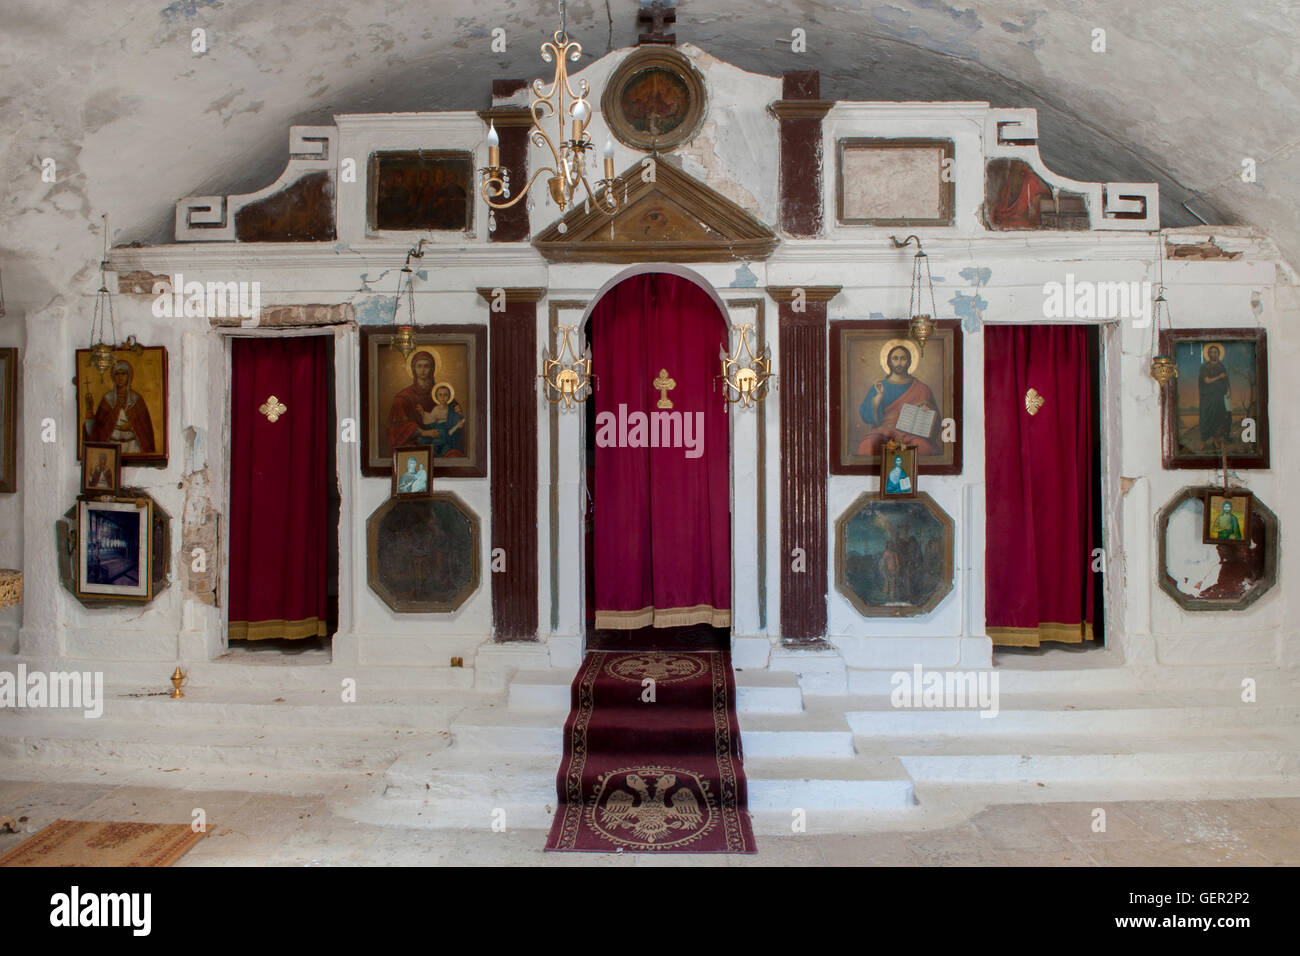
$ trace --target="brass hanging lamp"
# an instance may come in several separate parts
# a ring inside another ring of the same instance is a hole
[[[1152,358],[1150,363],[1149,374],[1162,388],[1178,376],[1177,368],[1173,355],[1160,353],[1160,336],[1162,319],[1166,329],[1172,329],[1172,315],[1165,294],[1166,289],[1163,281],[1164,237],[1162,233],[1157,236],[1159,245],[1158,256],[1158,280],[1152,305],[1151,325],[1152,331]]]
[[[936,328],[934,317],[936,311],[931,273],[927,254],[923,250],[919,236],[909,235],[902,241],[890,236],[895,248],[904,248],[914,240],[918,250],[913,259],[912,275],[909,293],[909,314],[908,333],[909,337],[916,341],[921,355],[923,355],[926,344],[933,336]],[[928,288],[931,307],[928,313],[918,312],[923,306],[924,289]],[[922,270],[924,270],[925,288],[922,284]]]
[[[108,289],[106,275],[107,271],[108,235],[107,215],[103,213],[103,254],[100,265],[101,284],[97,292],[92,318],[90,349],[90,365],[100,372],[101,382],[105,381],[106,373],[114,366],[114,349],[104,338],[106,328],[112,328],[112,342],[116,344],[117,338],[111,295]]]

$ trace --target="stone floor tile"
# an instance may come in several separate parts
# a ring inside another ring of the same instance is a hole
[[[1179,859],[1179,850],[1185,845],[1166,841],[1144,840],[1092,844],[1081,848],[1090,857],[1102,866],[1175,866],[1185,865]]]
[[[967,824],[912,836],[908,841],[909,850],[917,857],[919,865],[960,866],[1002,866],[1003,862],[996,852],[973,826]]]
[[[1084,847],[1092,844],[1121,841],[1149,840],[1152,836],[1130,819],[1117,804],[1106,802],[1042,803],[1041,810],[1063,834],[1073,842]],[[1104,830],[1094,830],[1094,822],[1097,818],[1104,822]],[[1105,811],[1104,819],[1095,817],[1093,812],[1099,808]]]
[[[1000,849],[996,851],[1006,866],[1041,868],[1046,867],[1071,866],[1075,867],[1084,866],[1091,867],[1099,865],[1083,848],[1067,843],[1067,847],[1048,850],[1034,850]]]
[[[1275,863],[1300,864],[1300,826],[1287,828],[1275,828],[1243,831],[1240,836],[1244,843],[1258,852],[1269,861]]]
[[[909,834],[896,832],[840,834],[817,837],[826,866],[881,867],[907,867],[920,865],[921,859],[911,851]]]
[[[1035,851],[1068,850],[1070,845],[1064,833],[1056,827],[1038,805],[1030,804],[992,806],[976,815],[970,822],[993,849]]]

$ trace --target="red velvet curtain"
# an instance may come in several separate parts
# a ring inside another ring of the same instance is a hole
[[[1094,616],[1093,563],[1093,400],[1086,327],[1075,325],[986,325],[983,332],[985,357],[986,530],[986,628],[995,645],[1036,646],[1043,640],[1070,642],[1091,641]],[[1032,415],[1025,401],[1031,388],[1042,400]]]
[[[702,623],[720,627],[730,626],[730,510],[728,421],[721,393],[714,388],[726,326],[716,304],[700,286],[672,274],[652,273],[633,276],[618,284],[600,300],[592,314],[593,373],[597,375],[594,516],[595,614],[597,628],[671,627]],[[661,392],[663,372],[673,385]],[[672,409],[659,407],[665,394]]]
[[[323,336],[274,339],[236,338],[232,344],[232,407],[231,418],[229,635],[231,639],[301,638],[325,635],[327,619],[327,491],[333,476],[327,474],[327,442],[334,440],[327,427],[327,342]],[[274,420],[260,408],[270,405],[271,395],[282,408]]]

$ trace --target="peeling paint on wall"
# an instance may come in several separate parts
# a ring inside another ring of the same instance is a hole
[[[220,545],[219,536],[219,514],[213,507],[208,469],[203,467],[181,478],[181,486],[185,492],[180,553],[177,558],[179,580],[185,595],[209,606],[216,606],[219,593]],[[193,435],[194,429],[187,429],[187,440]]]
[[[389,325],[393,323],[397,297],[393,295],[375,295],[361,298],[354,303],[354,313],[357,323],[363,325]]]

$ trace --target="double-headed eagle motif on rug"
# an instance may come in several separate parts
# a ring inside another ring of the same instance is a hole
[[[679,787],[677,774],[670,772],[660,772],[652,787],[639,772],[628,773],[625,779],[627,785],[637,796],[621,789],[614,790],[600,810],[602,827],[612,831],[627,828],[638,841],[652,845],[674,831],[684,831],[684,835],[701,828],[706,820],[705,811],[690,788],[684,785]],[[653,776],[653,772],[647,770],[647,775]]]

